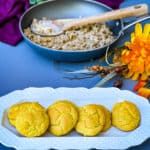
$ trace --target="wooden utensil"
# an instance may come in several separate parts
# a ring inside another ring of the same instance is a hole
[[[55,36],[59,35],[72,28],[74,28],[84,26],[90,24],[101,23],[113,20],[130,17],[133,16],[139,16],[146,15],[148,12],[148,8],[147,4],[138,4],[140,5],[136,5],[120,9],[116,10],[114,10],[101,14],[94,16],[87,17],[83,18],[75,19],[63,19],[53,20],[41,19],[43,20],[34,19],[31,25],[31,31],[42,36]]]

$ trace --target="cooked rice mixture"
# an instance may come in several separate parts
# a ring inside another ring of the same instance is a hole
[[[106,24],[93,24],[95,25],[90,25],[76,29],[72,29],[60,35],[56,36],[46,37],[38,35],[35,34],[31,32],[30,28],[25,29],[24,32],[27,37],[34,42],[45,47],[46,47],[59,50],[87,50],[91,49],[100,48],[111,43],[114,39],[113,33],[112,32]]]

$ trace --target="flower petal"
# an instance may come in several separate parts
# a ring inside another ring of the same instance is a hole
[[[140,88],[138,91],[138,95],[145,97],[145,98],[149,98],[150,96],[150,89],[146,88],[142,87],[144,88]]]
[[[135,26],[135,35],[138,36],[142,34],[142,25],[139,23],[138,22]]]
[[[140,74],[138,73],[134,73],[133,77],[132,75],[132,80],[134,80],[134,81],[139,79]]]
[[[135,73],[130,71],[126,74],[124,74],[126,75],[123,77],[128,78],[133,77],[131,76]]]
[[[147,39],[150,32],[150,24],[145,24],[143,34],[144,39]]]
[[[131,33],[131,41],[133,44],[135,37],[135,33]]]

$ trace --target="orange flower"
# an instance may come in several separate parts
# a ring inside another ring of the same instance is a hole
[[[149,98],[150,96],[150,89],[148,88],[142,87],[144,88],[140,88],[138,91],[138,95],[142,96],[146,98]]]
[[[136,91],[137,91],[141,88],[142,88],[146,85],[147,81],[141,80],[140,79],[136,85],[135,85],[133,90]]]
[[[150,24],[145,24],[144,29],[143,31],[142,29],[142,25],[140,24],[136,24],[135,29],[136,30],[132,33],[131,34],[131,40],[130,42],[126,42],[125,45],[126,47],[127,45],[128,49],[124,49],[122,52],[121,57],[121,62],[123,65],[127,65],[129,72],[126,74],[125,75],[126,78],[132,78],[132,80],[137,80],[140,78],[146,80],[150,74]]]

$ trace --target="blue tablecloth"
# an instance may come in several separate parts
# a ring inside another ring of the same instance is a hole
[[[27,45],[24,41],[20,43],[15,47],[10,46],[3,43],[0,43],[0,96],[4,95],[12,91],[29,87],[46,87],[46,86],[55,88],[60,87],[84,87],[91,88],[100,80],[99,76],[95,76],[95,77],[89,79],[89,78],[81,80],[69,80],[64,77],[68,74],[64,71],[67,70],[76,70],[85,68],[87,66],[94,64],[98,64],[102,63],[98,60],[92,62],[74,63],[68,63],[56,62],[48,59],[44,57],[39,54],[34,50]],[[150,7],[150,1],[144,0],[126,0],[122,3],[121,7],[124,7],[130,5],[142,3],[148,3]],[[134,147],[129,149],[132,150],[149,150],[150,148],[150,139],[149,139],[139,146]],[[133,28],[128,29],[125,34],[116,44],[114,44],[118,46],[123,44],[123,42],[129,38],[129,34]],[[133,90],[132,89],[133,85],[135,84],[133,81],[129,80],[125,80],[124,82],[123,89]],[[0,145],[0,150],[14,150],[11,148],[6,147],[1,144]],[[105,85],[106,87],[111,86],[112,86],[113,82],[114,81],[112,81]],[[146,21],[150,23],[150,20]]]

